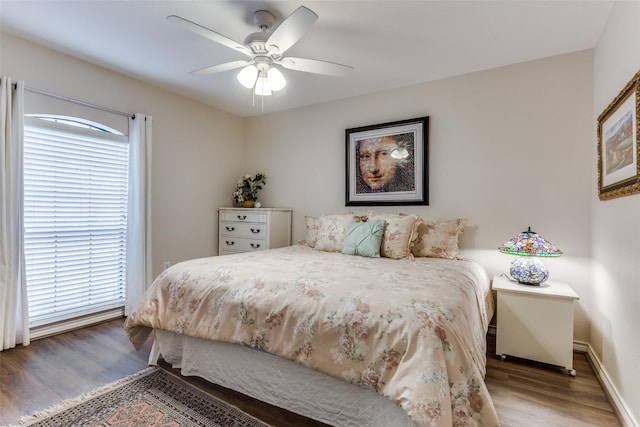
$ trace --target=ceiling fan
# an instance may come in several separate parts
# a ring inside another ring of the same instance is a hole
[[[245,55],[247,59],[210,66],[191,72],[195,74],[208,74],[222,72],[242,68],[237,77],[242,85],[253,90],[256,95],[267,96],[285,87],[286,81],[282,73],[276,66],[280,66],[286,69],[311,73],[341,76],[348,74],[353,68],[345,65],[313,59],[282,56],[286,51],[302,38],[318,18],[317,14],[302,5],[293,12],[279,25],[270,32],[276,20],[274,14],[266,10],[259,10],[254,13],[254,22],[260,30],[247,36],[242,44],[214,31],[184,18],[174,15],[167,16],[168,20],[211,40]]]

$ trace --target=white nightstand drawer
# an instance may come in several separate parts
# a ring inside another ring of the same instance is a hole
[[[267,223],[252,223],[230,222],[225,221],[220,223],[220,232],[221,236],[228,236],[261,239],[265,239],[267,234]]]

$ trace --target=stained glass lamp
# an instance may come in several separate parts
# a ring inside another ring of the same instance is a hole
[[[531,285],[539,285],[545,281],[549,275],[548,269],[538,257],[559,257],[563,253],[553,245],[538,234],[532,231],[529,226],[528,230],[521,233],[511,239],[498,248],[500,252],[513,255],[516,255],[511,264],[510,271],[511,277],[518,282]]]

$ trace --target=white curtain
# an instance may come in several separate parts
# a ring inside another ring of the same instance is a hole
[[[0,81],[0,251],[0,350],[11,349],[18,344],[29,345],[28,307],[24,259],[23,234],[23,138],[24,82],[18,81],[14,87],[9,77],[1,76]]]
[[[141,114],[135,114],[135,117],[129,119],[129,188],[127,238],[127,283],[125,313],[127,316],[132,310],[152,280],[151,237],[151,164],[152,142],[152,117]]]

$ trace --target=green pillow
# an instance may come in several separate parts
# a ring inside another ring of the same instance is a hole
[[[348,255],[357,255],[367,257],[380,257],[380,248],[386,221],[384,220],[370,220],[366,222],[353,222],[349,224],[344,244],[342,253]]]

